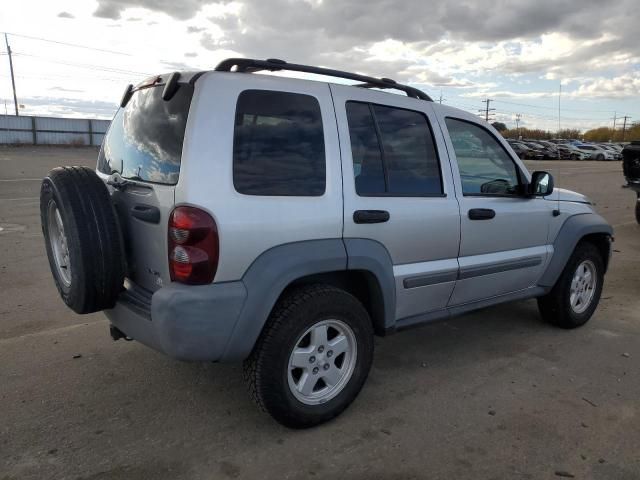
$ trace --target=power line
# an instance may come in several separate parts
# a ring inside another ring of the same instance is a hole
[[[493,99],[494,102],[502,103],[519,106],[523,106],[532,108],[552,110],[556,110],[556,107],[552,106],[540,105],[536,105],[528,103],[515,102]],[[613,113],[613,110],[586,109],[576,108],[563,108],[563,110],[568,111],[576,111],[606,113]]]
[[[90,69],[106,71],[112,73],[131,75],[136,75],[148,77],[154,74],[146,72],[140,72],[121,69],[90,64],[79,63],[62,61],[57,59],[53,59],[46,57],[33,54],[25,53],[15,53],[15,55],[37,58],[50,63],[54,63],[64,65]]]
[[[107,53],[127,56],[131,56],[131,54],[126,53],[112,50],[93,47],[73,43],[65,42],[38,37],[30,36],[8,32],[0,32],[6,35],[10,35],[27,39],[34,40],[56,44],[71,47],[85,49]]]

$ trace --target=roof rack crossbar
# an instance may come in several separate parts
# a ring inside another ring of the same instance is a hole
[[[271,59],[263,60],[240,58],[229,58],[221,62],[216,66],[215,71],[224,71],[229,72],[233,71],[243,73],[254,73],[262,70],[273,71],[280,71],[284,70],[316,74],[341,78],[362,82],[356,86],[366,88],[395,89],[405,92],[410,97],[427,101],[433,101],[430,96],[418,89],[398,83],[393,80],[386,78],[376,78],[349,72],[313,66],[289,63],[278,59]]]

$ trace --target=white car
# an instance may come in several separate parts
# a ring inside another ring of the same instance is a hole
[[[597,145],[587,144],[580,144],[575,146],[577,149],[589,155],[588,159],[593,160],[604,160],[611,161],[616,159],[614,152],[608,151]]]

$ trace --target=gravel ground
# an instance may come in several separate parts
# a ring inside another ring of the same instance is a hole
[[[95,164],[96,152],[93,148],[0,148],[0,443],[0,479],[176,479],[275,478],[408,479],[412,478],[543,479],[570,477],[586,479],[640,479],[640,287],[640,229],[633,218],[634,194],[623,188],[620,162],[529,162],[530,169],[547,169],[556,176],[556,185],[587,193],[616,230],[615,251],[599,310],[588,325],[572,332],[552,328],[540,320],[534,300],[503,305],[376,341],[375,361],[369,380],[355,403],[338,420],[308,431],[288,431],[257,410],[245,392],[238,365],[193,364],[174,361],[135,342],[111,341],[103,314],[79,316],[64,307],[55,290],[46,259],[39,223],[38,198],[40,178],[54,165]]]

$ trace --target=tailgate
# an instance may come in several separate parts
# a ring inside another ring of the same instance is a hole
[[[175,202],[174,197],[175,186],[179,177],[186,124],[194,87],[188,83],[179,83],[178,88],[170,98],[161,98],[166,79],[159,76],[137,87],[124,107],[118,110],[105,137],[98,160],[98,170],[112,187],[112,198],[118,214],[123,232],[128,268],[128,278],[146,289],[154,291],[170,281],[168,261],[167,232],[168,219]]]

